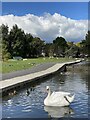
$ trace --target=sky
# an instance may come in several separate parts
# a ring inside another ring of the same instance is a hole
[[[3,3],[2,4],[2,11],[3,11],[2,13],[3,15],[8,14],[12,14],[20,16],[27,14],[29,14],[40,15],[38,16],[42,15],[47,12],[48,13],[52,14],[57,13],[61,14],[61,15],[75,19],[88,19],[88,3],[86,2],[60,2],[62,3],[58,2],[43,2],[45,3],[41,2],[14,2],[14,3],[12,2],[8,3],[10,2],[5,2]]]
[[[8,25],[10,28],[10,30],[15,23],[27,33],[31,33],[33,36],[37,36],[46,41],[47,42],[52,42],[57,36],[61,36],[65,38],[68,41],[72,41],[76,42],[79,41],[84,38],[88,28],[88,2],[3,2],[2,5],[2,16],[0,16],[0,24],[5,23],[3,24],[8,24]]]
[[[13,0],[13,2],[89,2],[89,0]],[[4,2],[12,2],[12,0],[1,0]]]

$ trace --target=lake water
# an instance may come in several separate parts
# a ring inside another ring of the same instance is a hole
[[[31,84],[29,87],[27,87],[31,90],[29,95],[27,97],[26,93],[26,89],[28,88],[23,88],[25,89],[19,91],[16,95],[12,96],[8,96],[3,98],[2,105],[2,117],[5,118],[52,118],[70,117],[77,118],[88,118],[89,116],[89,111],[90,109],[88,101],[90,99],[88,99],[90,95],[90,90],[89,88],[90,84],[88,84],[89,74],[89,63],[83,63],[85,62],[72,66],[67,66],[67,72],[59,73],[51,77],[49,77],[43,80],[36,85],[33,85],[33,89],[30,88],[32,88]],[[45,89],[47,85],[49,85],[52,91],[65,91],[76,94],[75,95],[75,98],[72,104],[68,107],[45,107],[43,103],[44,100],[47,95]]]

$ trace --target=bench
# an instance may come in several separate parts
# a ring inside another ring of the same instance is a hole
[[[24,59],[20,56],[16,56],[12,58],[15,60],[20,60]]]

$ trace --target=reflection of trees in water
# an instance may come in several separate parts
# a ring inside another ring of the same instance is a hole
[[[66,82],[67,76],[66,76],[64,71],[61,75],[61,72],[57,73],[52,77],[53,78],[49,80],[49,86],[51,86],[51,91],[54,90],[52,91],[62,90],[63,87],[61,86],[64,86]]]
[[[89,75],[90,67],[90,63],[86,62],[88,63],[85,62],[84,63],[76,64],[77,65],[72,65],[67,67],[67,70],[73,73],[75,73],[80,76],[81,80],[85,81],[85,83],[88,88],[89,91],[90,89],[90,80],[89,82],[90,78],[90,73]]]
[[[73,72],[74,73],[78,74],[83,82],[84,82],[87,88],[87,93],[88,91],[87,95],[88,93],[88,111],[89,113],[87,114],[90,114],[89,110],[90,112],[90,106],[89,108],[90,104],[90,72],[89,74],[90,68],[90,63],[85,63],[87,64],[81,64],[77,65],[79,64],[73,66],[69,66],[68,69],[68,70]]]
[[[79,64],[75,65],[72,65],[67,67],[67,70],[73,72],[78,73],[78,72],[82,74],[83,73],[88,74],[88,70],[90,69],[88,66],[82,65],[77,65]]]
[[[49,113],[48,114],[48,115],[53,118],[57,118],[66,117],[71,116],[69,115],[74,114],[74,110],[72,108],[68,107],[50,107],[44,106],[44,110]]]
[[[60,73],[58,74],[54,77],[55,81],[59,84],[65,84],[65,79],[66,75],[65,77],[63,72],[62,74]]]

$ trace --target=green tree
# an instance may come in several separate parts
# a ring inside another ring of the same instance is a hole
[[[41,55],[42,51],[43,48],[45,44],[43,40],[42,41],[39,37],[35,37],[34,39],[33,37],[33,40],[31,44],[32,46],[32,50],[31,54],[32,52],[32,57],[37,57]]]
[[[14,25],[10,32],[9,37],[9,51],[12,55],[13,56],[20,56],[24,57],[24,52],[25,48],[24,50],[25,42],[25,34],[23,30],[17,27],[19,26],[15,25]]]
[[[0,60],[2,60],[2,31],[0,26]]]
[[[81,53],[84,54],[88,54],[90,57],[90,49],[89,51],[90,45],[90,31],[89,31],[86,33],[85,40],[82,40],[80,43],[81,47],[80,45]]]
[[[25,38],[24,51],[26,52],[24,54],[26,55],[24,56],[28,58],[31,57],[32,51],[32,46],[33,36],[29,33],[30,34],[26,33]]]
[[[90,45],[90,31],[88,31],[85,38],[86,42],[86,52],[90,57],[90,49],[89,51]]]
[[[54,43],[46,43],[45,48],[45,53],[47,57],[52,56],[53,56],[54,51],[53,44]]]
[[[80,53],[80,47],[79,49],[80,43],[76,43],[76,44],[73,42],[67,42],[68,47],[67,48],[66,52],[64,53],[68,56],[77,57],[79,57]]]
[[[56,55],[64,54],[65,51],[67,47],[67,43],[65,39],[62,37],[57,37],[54,41],[53,39],[54,49],[54,53],[58,54]]]
[[[3,24],[0,26],[1,31],[1,35],[2,39],[1,38],[2,42],[1,41],[2,45],[2,58],[3,60],[7,60],[7,59],[11,58],[11,55],[9,51],[9,45],[8,47],[9,43],[8,35],[9,33],[8,26]]]

